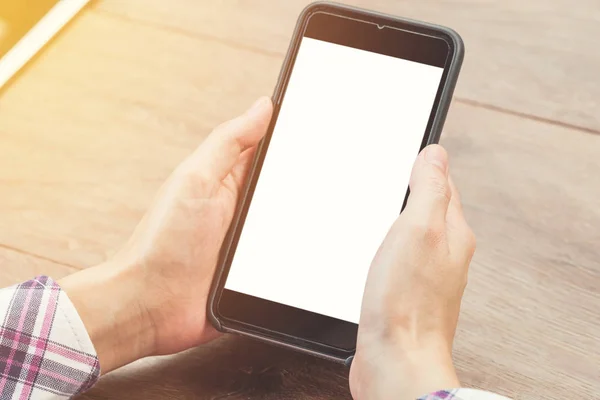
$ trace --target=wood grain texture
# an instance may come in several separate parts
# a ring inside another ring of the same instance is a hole
[[[0,288],[9,286],[26,281],[40,275],[47,275],[57,280],[77,271],[76,269],[24,253],[0,246]]]
[[[461,79],[457,88],[457,96],[463,100],[561,122],[600,132],[600,81],[597,76],[600,69],[600,54],[597,50],[597,39],[600,35],[600,3],[596,0],[578,0],[576,7],[570,0],[501,0],[456,0],[344,0],[340,2],[393,14],[442,24],[457,30],[465,40],[467,53]],[[202,37],[215,38],[234,45],[252,48],[259,52],[283,55],[288,45],[297,16],[310,0],[226,0],[216,1],[176,0],[167,2],[159,0],[105,0],[97,4],[97,9],[135,20],[162,26]]]
[[[451,169],[463,196],[466,215],[478,238],[478,250],[473,261],[454,353],[463,383],[507,394],[516,399],[560,399],[596,396],[600,389],[600,342],[600,314],[600,258],[597,245],[600,241],[600,211],[596,206],[600,188],[597,183],[600,172],[600,161],[595,155],[600,145],[600,136],[580,134],[562,128],[457,104],[448,121],[446,135],[442,141],[452,156]]]
[[[197,3],[201,6],[213,5],[201,16],[194,5],[182,9],[182,0],[167,3],[105,0],[83,13],[0,98],[0,243],[80,268],[104,261],[128,236],[161,182],[183,157],[199,144],[213,126],[243,110],[258,95],[271,92],[290,32],[264,31],[266,8],[271,18],[290,28],[299,5],[295,2],[240,1],[232,18],[239,32],[224,36],[225,26],[218,16],[233,5],[231,1]],[[451,110],[443,143],[450,150],[453,174],[463,194],[466,213],[478,237],[479,249],[473,262],[454,354],[463,383],[524,399],[590,398],[600,393],[600,315],[599,197],[600,137],[458,102]],[[345,369],[330,363],[234,337],[228,337],[178,356],[145,360],[107,376],[84,399],[299,399],[349,399]],[[21,263],[12,252],[13,261],[0,264],[7,280],[24,280],[48,266],[27,256]],[[503,74],[496,83],[523,90],[523,96],[534,94],[530,70],[520,75]],[[593,84],[581,90],[580,82],[565,81],[544,87],[549,98],[594,89]],[[544,70],[535,50],[529,58],[521,52],[516,35],[504,44],[517,63],[526,62]],[[519,104],[510,88],[491,95],[484,86],[480,94],[487,104]],[[438,8],[467,21],[477,17],[452,13],[449,3],[439,0],[414,3],[423,10]],[[564,100],[548,110],[567,122],[574,118],[572,104]],[[472,56],[470,63],[487,63],[490,52]],[[191,22],[208,25],[213,33],[203,34]],[[127,17],[127,10],[145,18],[143,23]],[[523,3],[524,10],[535,10],[541,3]],[[164,12],[163,22],[148,17]],[[462,80],[467,82],[474,73],[466,70]],[[178,27],[162,29],[168,19]],[[546,6],[559,11],[561,1]],[[545,43],[545,37],[523,39]],[[492,18],[487,8],[479,14]],[[498,3],[486,3],[490,7],[505,7]]]
[[[271,58],[229,48],[213,41],[193,38],[138,25],[85,11],[70,27],[0,98],[0,242],[38,254],[47,255],[60,262],[78,267],[84,267],[102,262],[128,237],[156,190],[177,163],[190,153],[217,124],[244,110],[259,95],[271,92],[278,74],[279,62]]]
[[[487,389],[519,399],[538,399],[593,398],[600,390],[600,346],[597,339],[600,333],[600,265],[597,252],[600,212],[594,207],[599,188],[594,184],[600,171],[600,163],[595,156],[600,146],[600,138],[463,105],[456,105],[453,110],[443,142],[452,155],[452,170],[463,196],[467,216],[478,237],[479,249],[473,262],[455,347],[455,357],[461,380],[467,386]],[[90,392],[86,399],[173,398],[316,399],[349,398],[344,368],[336,365],[245,340],[231,337],[200,349],[164,360],[149,360],[112,375]]]
[[[78,400],[138,399],[151,400],[178,399],[210,400],[223,399],[240,400],[245,399],[280,400],[290,400],[305,399],[309,400],[344,399],[351,399],[348,388],[347,373],[346,367],[293,352],[276,348],[239,337],[227,336],[219,339],[209,345],[174,356],[143,360],[106,376],[89,392]]]

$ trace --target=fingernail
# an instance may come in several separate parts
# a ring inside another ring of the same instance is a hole
[[[433,145],[426,148],[424,152],[425,161],[440,168],[446,174],[448,170],[448,159],[447,154],[442,147],[437,145]]]

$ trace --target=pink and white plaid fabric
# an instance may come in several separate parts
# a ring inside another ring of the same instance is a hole
[[[433,393],[420,398],[417,400],[509,400],[508,398],[495,394],[478,390],[472,389],[460,388],[449,390],[444,390]]]
[[[456,396],[458,396],[458,390],[460,389],[456,389],[452,390],[446,390],[435,392],[420,398],[417,400],[463,400]]]
[[[0,290],[0,381],[0,399],[39,400],[68,398],[89,388],[96,382],[100,373],[99,364],[94,348],[85,328],[75,308],[67,296],[50,277],[41,276],[34,279],[12,287]]]
[[[0,381],[0,400],[16,399],[21,400],[49,400],[66,399],[83,392],[93,386],[100,374],[99,362],[91,340],[74,306],[67,296],[50,277],[41,276],[34,279],[12,287],[0,290]],[[441,391],[424,396],[418,400],[508,400],[504,397],[470,389],[455,389],[448,391]]]

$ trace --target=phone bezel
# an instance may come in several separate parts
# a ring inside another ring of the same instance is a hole
[[[447,28],[391,16],[328,2],[319,2],[309,5],[300,16],[273,96],[274,112],[267,134],[259,146],[232,224],[223,245],[208,304],[208,315],[215,328],[225,332],[234,332],[283,346],[292,348],[337,361],[349,361],[354,353],[355,349],[345,349],[311,340],[310,335],[289,334],[255,323],[257,314],[250,320],[243,321],[225,317],[221,314],[219,306],[224,293],[229,292],[224,286],[243,225],[275,125],[299,47],[311,17],[318,13],[328,14],[335,18],[343,17],[416,34],[436,40],[442,39],[448,45],[449,49],[441,81],[421,147],[438,142],[464,55],[462,40],[455,32]],[[316,314],[275,303],[267,302],[276,305],[283,312]],[[358,325],[328,317],[320,316],[332,320],[339,327],[341,323],[352,324],[356,333]],[[256,298],[242,294],[245,304],[256,303]],[[405,207],[408,191],[400,210]],[[346,325],[342,331],[349,332]],[[348,342],[347,337],[339,342]],[[257,299],[263,302],[267,300]]]

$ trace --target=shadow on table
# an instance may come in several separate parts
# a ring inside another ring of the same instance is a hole
[[[240,337],[225,336],[205,346],[173,356],[149,358],[138,362],[107,375],[89,392],[76,398],[80,400],[103,399],[162,399],[263,399],[267,400],[306,399],[351,399],[348,387],[348,369],[342,365],[266,345]]]

